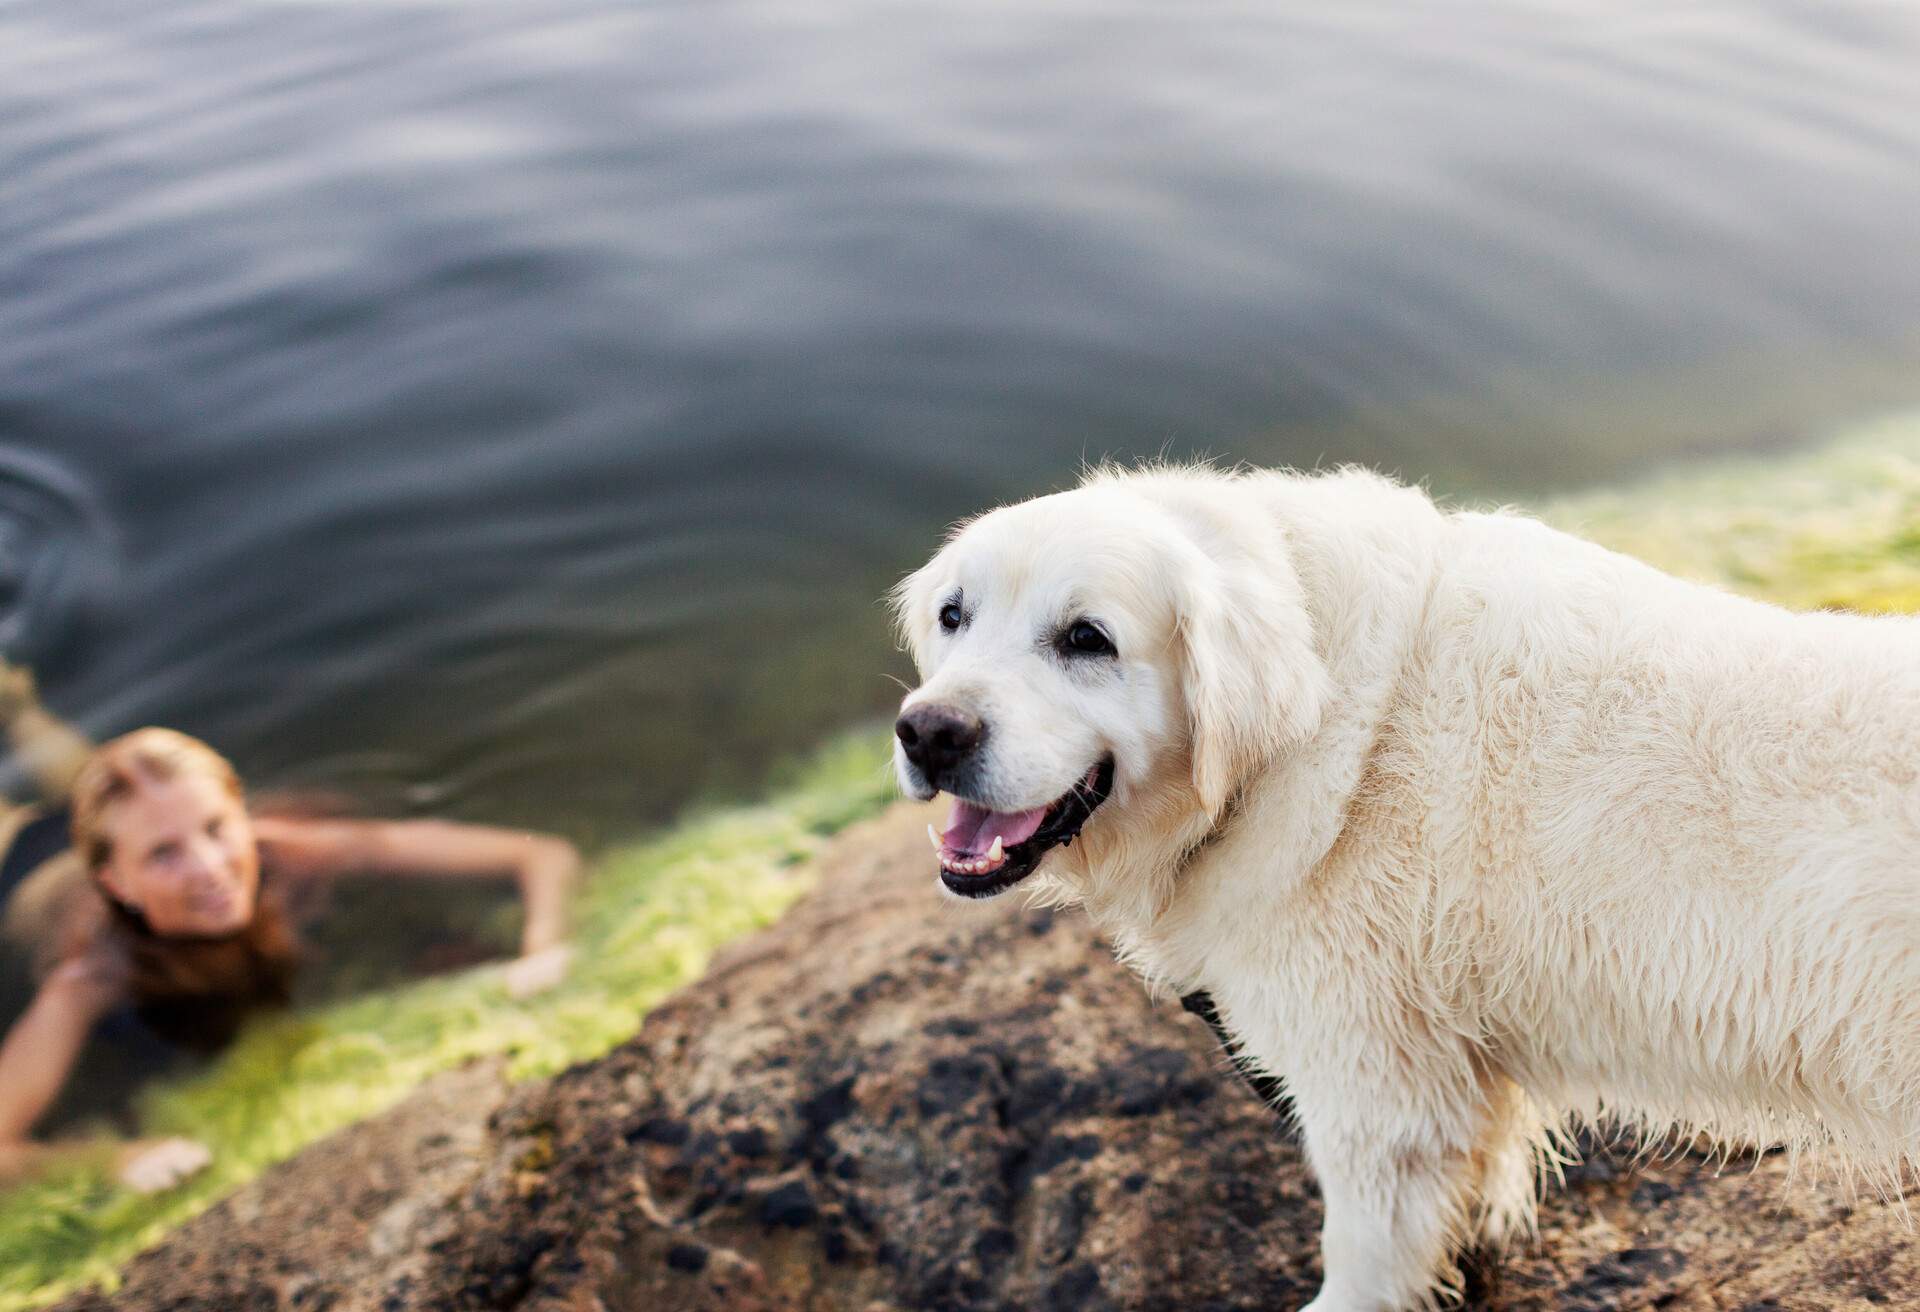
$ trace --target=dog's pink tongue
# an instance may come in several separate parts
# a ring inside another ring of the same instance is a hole
[[[1009,848],[1033,836],[1045,819],[1046,807],[1014,813],[993,812],[966,801],[957,801],[942,838],[946,847],[973,856],[985,855],[997,836]]]

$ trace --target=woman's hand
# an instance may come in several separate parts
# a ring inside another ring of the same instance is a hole
[[[505,969],[505,983],[508,995],[518,1001],[549,991],[561,983],[570,967],[574,954],[573,946],[563,943],[518,958]]]
[[[177,1137],[159,1140],[139,1141],[121,1150],[116,1173],[120,1183],[141,1194],[152,1194],[170,1189],[206,1168],[212,1160],[210,1150],[194,1140]]]

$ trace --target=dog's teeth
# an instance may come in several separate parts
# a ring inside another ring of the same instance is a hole
[[[930,822],[926,827],[927,834],[934,850],[937,852],[941,850],[943,845],[939,835]]]
[[[992,865],[999,865],[1004,859],[1003,838],[996,834],[985,860]]]

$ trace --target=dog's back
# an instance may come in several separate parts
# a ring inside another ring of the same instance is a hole
[[[1867,1158],[1907,1154],[1920,1144],[1920,621],[1784,611],[1681,581],[1518,517],[1461,515],[1450,524],[1459,548],[1447,555],[1403,694],[1383,728],[1383,770],[1403,783],[1398,805],[1420,810],[1436,898],[1474,947],[1463,998],[1499,1063],[1549,1106],[1677,1123],[1760,1141],[1830,1136]]]

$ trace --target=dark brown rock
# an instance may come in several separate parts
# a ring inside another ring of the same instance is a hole
[[[920,808],[901,808],[836,845],[819,889],[774,929],[736,946],[609,1057],[507,1094],[483,1067],[444,1077],[394,1113],[332,1139],[274,1171],[131,1265],[115,1306],[146,1308],[500,1309],[677,1312],[929,1309],[1288,1309],[1309,1298],[1317,1282],[1318,1201],[1309,1171],[1275,1115],[1235,1075],[1201,1018],[1149,1000],[1078,918],[1001,902],[971,911],[943,904],[934,891]],[[1499,1310],[1920,1308],[1920,1251],[1898,1207],[1789,1179],[1787,1162],[1771,1155],[1721,1168],[1690,1156],[1635,1167],[1598,1149],[1547,1196],[1538,1242],[1503,1258],[1467,1264],[1472,1304]]]

